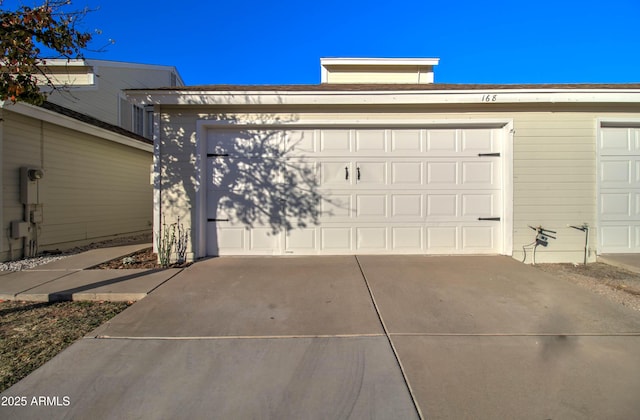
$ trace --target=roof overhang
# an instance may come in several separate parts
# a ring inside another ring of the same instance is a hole
[[[399,105],[496,104],[577,104],[640,103],[640,87],[632,88],[612,88],[564,89],[560,88],[536,89],[481,88],[448,90],[409,90],[405,89],[391,90],[339,90],[297,89],[293,90],[276,87],[272,89],[207,89],[203,88],[170,90],[163,89],[155,90],[129,90],[125,93],[134,101],[141,104],[196,106],[216,106],[317,105]]]
[[[148,152],[153,152],[153,145],[94,125],[41,107],[19,102],[14,104],[10,102],[0,101],[0,109],[7,110],[18,114],[37,119],[53,124],[124,145]]]

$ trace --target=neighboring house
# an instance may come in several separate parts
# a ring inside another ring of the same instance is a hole
[[[189,258],[219,255],[426,254],[503,254],[531,262],[535,250],[537,262],[582,262],[584,257],[593,262],[599,253],[640,253],[640,84],[465,85],[433,83],[433,69],[438,59],[322,59],[322,83],[318,85],[241,86],[221,85],[132,90],[126,93],[141,106],[154,106],[158,122],[155,143],[155,227],[180,223],[192,230]],[[530,227],[547,229],[538,238],[541,245],[534,248],[537,232]]]
[[[46,72],[57,85],[66,87],[49,95],[48,101],[90,116],[107,123],[118,126],[148,138],[153,138],[153,108],[134,105],[126,99],[123,90],[133,88],[178,87],[185,85],[175,67],[88,59],[80,60],[53,59],[46,61]]]
[[[0,165],[2,206],[0,211],[3,233],[0,243],[0,261],[34,255],[41,251],[67,248],[107,239],[150,232],[152,228],[152,186],[150,182],[150,170],[153,160],[153,145],[150,139],[153,114],[128,102],[121,92],[124,88],[178,85],[183,84],[174,67],[148,66],[130,63],[117,63],[92,60],[67,62],[54,60],[48,63],[47,72],[66,88],[52,93],[46,103],[40,107],[20,103],[0,102]],[[140,122],[135,118],[139,109],[143,110]]]

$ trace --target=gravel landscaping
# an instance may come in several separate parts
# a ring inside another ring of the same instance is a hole
[[[62,251],[45,251],[38,256],[33,258],[27,258],[14,261],[0,262],[0,271],[18,271],[30,269],[51,262],[65,258],[69,256],[93,249],[141,243],[147,243],[151,244],[153,239],[150,233],[127,237],[92,243],[84,246],[76,247]]]
[[[585,288],[607,299],[637,311],[640,311],[640,274],[610,265],[603,263],[591,263],[586,265],[580,264],[538,264],[533,267],[554,275],[559,278],[573,283]]]

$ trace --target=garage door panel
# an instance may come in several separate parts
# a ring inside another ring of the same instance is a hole
[[[397,130],[390,130],[391,141],[390,152],[393,154],[414,156],[423,152],[422,130],[403,129],[403,130],[395,129]]]
[[[357,161],[355,164],[356,173],[354,174],[356,183],[362,188],[371,187],[378,188],[387,184],[387,161]]]
[[[420,251],[422,253],[424,240],[424,228],[421,226],[393,226],[391,229],[391,245],[393,250],[404,252],[415,252]]]
[[[601,187],[606,188],[626,188],[631,186],[633,181],[636,177],[632,175],[632,171],[635,167],[632,161],[627,159],[611,158],[601,159],[600,168],[600,179]]]
[[[499,201],[499,197],[494,192],[482,193],[461,193],[461,217],[468,218],[492,217],[499,213],[498,209]]]
[[[499,145],[497,139],[494,135],[494,130],[488,129],[478,129],[474,130],[462,130],[461,147],[461,152],[468,154],[478,154],[499,152]]]
[[[385,130],[357,130],[355,133],[355,151],[360,154],[369,155],[381,155],[386,153],[387,149],[387,139]]]
[[[631,245],[630,225],[610,224],[604,224],[601,228],[601,242],[604,247],[608,248],[629,249]]]
[[[337,161],[321,161],[318,163],[320,180],[320,187],[330,187],[345,188],[351,185],[355,175],[353,170],[353,166],[351,162],[342,160]]]
[[[602,131],[599,146],[600,150],[603,155],[623,155],[632,154],[636,148],[634,139],[635,135],[635,130],[628,128],[608,128]]]
[[[302,229],[294,229],[286,233],[285,242],[285,253],[312,254],[316,253],[317,247],[317,228],[304,228]]]
[[[411,161],[407,162],[399,161],[390,162],[391,168],[391,185],[401,187],[419,187],[424,183],[423,172],[423,162],[417,161]]]
[[[387,242],[387,227],[358,227],[356,230],[356,249],[360,250],[383,251],[388,249]]]
[[[466,186],[471,185],[475,185],[487,187],[498,186],[500,181],[500,176],[499,171],[496,170],[497,162],[493,160],[482,160],[478,159],[473,161],[465,161],[461,162],[462,170],[461,184]]]
[[[321,242],[320,247],[322,251],[339,252],[348,252],[352,251],[352,229],[349,227],[324,227],[320,228]]]
[[[426,147],[425,151],[430,155],[434,156],[441,155],[451,156],[459,153],[460,149],[458,130],[428,130],[426,134]]]
[[[439,186],[449,188],[458,184],[458,161],[426,161],[427,171],[427,184],[431,187],[435,187]]]
[[[287,135],[285,139],[285,152],[287,156],[307,156],[316,153],[317,149],[316,144],[316,134],[315,130],[292,130],[287,132]]]
[[[427,213],[426,215],[428,220],[436,220],[441,219],[450,221],[459,217],[459,196],[456,194],[451,194],[442,193],[438,194],[427,194]]]
[[[388,196],[385,194],[356,194],[356,217],[361,220],[373,219],[382,221],[388,217],[387,204]]]
[[[601,220],[605,221],[608,220],[615,220],[626,219],[635,216],[635,210],[633,215],[631,212],[631,194],[627,192],[622,192],[616,193],[612,192],[610,193],[602,193],[600,198],[600,204]]]
[[[257,251],[261,251],[269,253],[274,253],[279,252],[280,246],[279,242],[280,240],[280,233],[275,233],[269,228],[264,228],[254,227],[247,232],[249,232],[250,246],[250,250]]]
[[[325,190],[322,194],[327,196],[320,203],[321,213],[320,218],[321,222],[342,221],[349,221],[353,216],[354,212],[353,197],[351,194],[331,193]]]
[[[462,248],[468,252],[486,252],[495,249],[495,230],[496,226],[479,226],[476,225],[472,226],[461,226],[462,238]]]
[[[449,226],[426,226],[427,251],[434,253],[454,253],[460,249],[458,241],[459,233],[459,227],[451,225]]]
[[[352,143],[350,130],[323,130],[320,132],[319,147],[319,154],[348,154],[352,152]]]
[[[423,205],[423,196],[420,194],[414,194],[408,193],[404,194],[400,193],[396,194],[392,192],[391,197],[392,208],[391,213],[393,220],[414,220],[418,221],[424,218]]]

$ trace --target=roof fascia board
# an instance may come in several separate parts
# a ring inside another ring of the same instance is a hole
[[[62,66],[77,67],[88,66],[86,60],[82,59],[64,59],[54,58],[50,59],[46,58],[41,60],[44,66]]]
[[[179,105],[345,105],[386,105],[449,104],[511,104],[560,103],[572,104],[577,103],[640,103],[640,90],[609,89],[581,90],[569,90],[553,89],[536,91],[528,90],[503,90],[443,91],[280,91],[196,91],[181,90],[168,92],[159,90],[127,91],[127,96],[137,103],[144,104]]]
[[[362,65],[373,66],[405,66],[409,65],[424,66],[431,66],[438,65],[440,59],[436,58],[321,58],[321,66],[350,65],[354,65],[358,66]]]
[[[121,144],[148,152],[153,152],[153,145],[144,143],[99,127],[75,119],[62,114],[32,105],[21,103],[12,104],[7,102],[0,102],[0,108],[14,112],[29,117],[34,118],[56,125]]]

